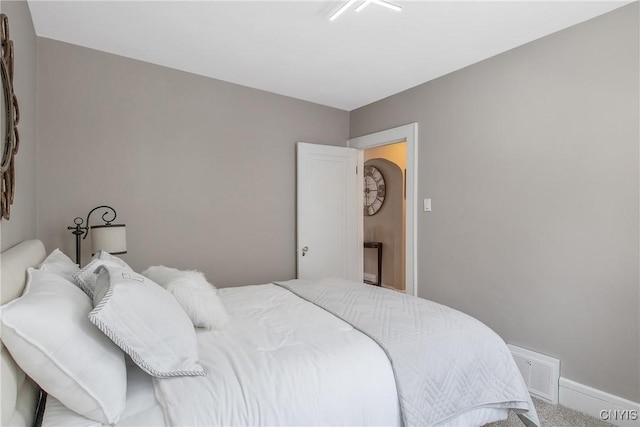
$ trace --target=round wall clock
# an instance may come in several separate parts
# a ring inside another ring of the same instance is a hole
[[[364,214],[368,216],[375,215],[380,209],[385,199],[386,189],[384,177],[380,171],[375,166],[364,166]]]

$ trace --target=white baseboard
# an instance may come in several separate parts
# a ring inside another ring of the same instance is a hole
[[[633,402],[625,399],[593,388],[562,377],[559,378],[559,404],[584,413],[618,426],[631,427],[640,427],[640,403]]]

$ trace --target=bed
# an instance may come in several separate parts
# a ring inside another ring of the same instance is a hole
[[[226,326],[212,330],[194,329],[198,357],[197,366],[202,368],[203,375],[153,376],[147,366],[126,358],[126,393],[122,396],[124,409],[115,425],[480,425],[506,418],[508,410],[515,410],[526,425],[540,425],[523,381],[503,341],[488,328],[473,318],[441,305],[371,286],[328,279],[321,281],[291,281],[217,290],[230,320]],[[20,368],[2,345],[2,425],[31,425],[35,417],[39,388]],[[46,256],[42,243],[34,240],[21,243],[2,254],[2,304],[6,304],[22,295],[27,268],[38,266]],[[65,406],[56,396],[48,395],[42,419],[42,425],[55,426],[72,425],[89,426],[106,424],[81,415]],[[137,280],[137,276],[127,275],[128,280]]]

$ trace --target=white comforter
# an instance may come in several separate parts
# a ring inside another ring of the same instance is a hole
[[[198,338],[201,362],[207,373],[207,377],[191,377],[154,379],[156,398],[163,405],[166,425],[399,425],[401,421],[394,376],[388,359],[382,349],[373,341],[346,323],[278,286],[272,284],[219,290],[232,320],[222,331],[199,331]]]

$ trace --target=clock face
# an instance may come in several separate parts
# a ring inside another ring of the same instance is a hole
[[[384,178],[380,171],[375,166],[364,166],[364,214],[368,216],[376,214],[380,209],[385,199],[386,188]]]

